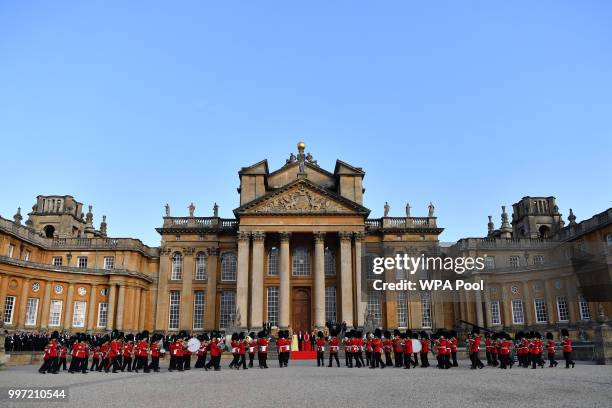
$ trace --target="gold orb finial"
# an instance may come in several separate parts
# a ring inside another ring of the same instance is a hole
[[[303,141],[299,141],[297,145],[298,151],[303,152],[306,146],[304,142]]]

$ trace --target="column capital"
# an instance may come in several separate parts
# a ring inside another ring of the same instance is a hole
[[[290,238],[291,234],[290,232],[280,232],[280,240],[282,241],[286,241],[288,242]]]
[[[256,231],[252,233],[252,236],[254,241],[263,241],[265,238],[265,233],[262,231]]]
[[[363,240],[363,239],[365,235],[363,232],[355,232],[354,235],[355,241],[359,241]]]
[[[314,234],[315,242],[318,243],[323,243],[325,239],[325,232],[320,231],[316,231],[312,234]]]
[[[238,240],[242,241],[243,240],[249,240],[251,233],[250,232],[240,231],[238,233]]]
[[[344,231],[340,231],[339,234],[340,239],[343,240],[351,240],[352,236],[352,233],[350,232]]]
[[[208,256],[218,256],[219,254],[219,247],[208,247],[206,250]]]

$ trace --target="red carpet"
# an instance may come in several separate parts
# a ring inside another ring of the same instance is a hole
[[[298,360],[316,360],[316,351],[292,351],[290,357],[291,359]]]

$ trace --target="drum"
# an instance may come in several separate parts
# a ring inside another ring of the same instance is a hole
[[[419,353],[422,349],[422,346],[420,341],[416,339],[412,339],[413,352],[415,353]]]
[[[200,347],[201,343],[200,342],[197,338],[193,337],[195,338],[190,338],[188,342],[187,343],[187,348],[190,352],[194,353],[198,351]]]

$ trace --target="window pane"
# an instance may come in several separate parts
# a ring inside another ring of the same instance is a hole
[[[237,259],[235,253],[226,253],[222,255],[221,270],[221,281],[236,281]]]
[[[279,272],[278,268],[279,262],[279,251],[277,247],[272,247],[269,252],[268,263],[268,275],[271,276],[278,276]]]
[[[542,299],[535,299],[534,301],[535,307],[536,323],[544,323],[548,322],[548,318],[547,314],[546,305],[545,301]]]
[[[182,278],[182,254],[176,252],[173,256],[172,263],[172,267],[171,280],[181,280]]]
[[[194,298],[193,321],[193,329],[203,329],[204,325],[205,301],[205,291],[196,291],[194,294]]]
[[[199,253],[196,258],[196,268],[195,279],[198,280],[206,280],[206,267],[207,267],[205,255],[203,253]]]
[[[591,318],[589,304],[583,296],[581,295],[579,298],[580,320],[590,320]]]
[[[500,325],[501,323],[500,306],[499,301],[492,301],[491,304],[491,323],[495,325]]]
[[[51,302],[50,309],[49,322],[49,326],[58,326],[60,325],[62,310],[63,302],[60,300],[52,300]]]
[[[31,326],[36,325],[37,315],[37,311],[39,299],[37,298],[30,298],[27,300],[26,311],[26,317],[25,324]]]
[[[8,296],[5,298],[4,317],[4,323],[9,325],[12,324],[14,312],[15,301],[15,297],[13,296]]]
[[[74,304],[73,315],[73,319],[72,326],[75,327],[84,327],[85,323],[86,302],[82,301],[75,301]]]
[[[308,249],[304,247],[296,247],[293,252],[292,267],[293,265],[292,272],[293,276],[310,276],[310,257]]]
[[[336,301],[336,286],[329,286],[325,288],[325,314],[326,322],[335,323],[337,322],[337,316],[336,312],[337,308]]]
[[[169,318],[169,323],[168,327],[170,330],[174,330],[178,329],[179,325],[180,317],[180,291],[170,291]]]
[[[421,300],[422,322],[422,328],[432,328],[432,322],[431,299],[431,295],[429,292],[421,293]]]
[[[98,318],[97,327],[107,327],[108,311],[108,303],[106,302],[100,302],[98,306]]]
[[[557,301],[558,317],[559,321],[569,321],[569,314],[568,309],[567,300],[565,296],[559,296],[558,298],[557,296]]]
[[[406,292],[402,291],[398,291],[396,294],[396,315],[397,323],[398,327],[408,327],[407,316],[407,311]]]
[[[324,263],[325,275],[328,276],[335,276],[336,274],[336,269],[335,258],[333,250],[331,248],[327,247],[326,249],[325,247],[324,258]]]
[[[372,319],[373,324],[377,327],[381,325],[382,319],[381,299],[380,292],[373,289],[369,289],[367,295],[367,309],[366,313],[368,317]]]
[[[273,326],[278,326],[279,306],[279,287],[267,287],[267,321]]]
[[[235,291],[231,290],[222,290],[220,298],[220,322],[219,324],[220,328],[228,328],[233,320],[236,308],[236,297]]]
[[[523,304],[522,300],[514,300],[512,301],[512,305],[513,323],[516,324],[524,324]]]

